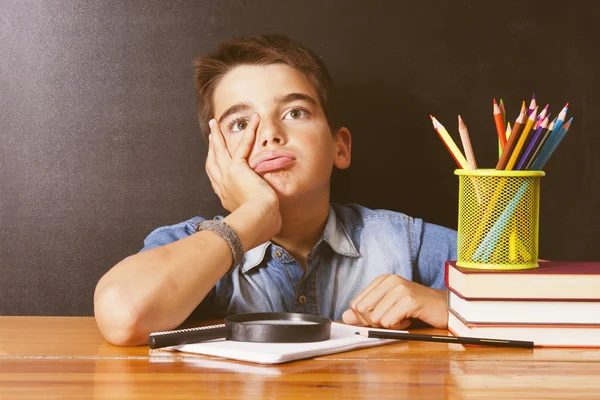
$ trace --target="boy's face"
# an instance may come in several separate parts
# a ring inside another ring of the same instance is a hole
[[[234,153],[243,134],[253,114],[257,113],[260,119],[254,144],[248,158],[249,165],[273,187],[280,197],[293,197],[303,194],[328,194],[332,167],[347,168],[350,163],[351,134],[343,127],[333,137],[314,88],[302,72],[283,64],[273,64],[265,66],[246,65],[237,67],[225,74],[215,89],[213,100],[215,115],[230,154]]]

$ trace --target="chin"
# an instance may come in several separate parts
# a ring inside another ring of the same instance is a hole
[[[274,189],[280,199],[289,198],[298,195],[296,186],[293,181],[290,173],[289,175],[289,171],[282,170],[280,171],[270,172],[263,175],[263,179]]]
[[[270,173],[266,173],[263,177],[275,191],[280,201],[297,200],[303,198],[312,198],[315,196],[319,196],[322,194],[329,194],[329,182],[320,184],[318,184],[319,180],[317,177],[306,180],[295,177],[288,171],[283,170]]]

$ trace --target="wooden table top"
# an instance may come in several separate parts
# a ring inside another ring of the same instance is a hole
[[[362,399],[432,398],[437,399],[466,398],[501,398],[506,399],[559,398],[600,399],[600,349],[517,349],[465,346],[456,344],[404,342],[271,366],[266,366],[182,353],[153,355],[147,346],[129,347],[112,346],[102,338],[92,317],[0,317],[0,399],[50,398],[63,399],[135,399],[191,398],[198,399],[267,399],[271,398]],[[447,334],[444,330],[420,329],[411,332]]]

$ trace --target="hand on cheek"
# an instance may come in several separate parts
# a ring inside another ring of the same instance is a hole
[[[423,321],[437,328],[447,328],[447,292],[443,290],[433,289],[413,282],[396,275],[381,275],[368,285],[350,304],[350,309],[344,312],[342,318],[344,323],[355,325],[360,324],[373,327],[381,327],[391,329],[406,329],[410,324],[410,318],[415,318]]]
[[[250,249],[269,240],[281,230],[282,221],[277,194],[271,186],[248,165],[248,158],[255,140],[257,127],[260,119],[258,114],[254,114],[235,147],[231,152],[219,127],[215,120],[210,120],[211,133],[209,137],[209,149],[206,164],[206,170],[214,190],[220,199],[224,208],[232,213],[224,219],[239,235],[245,250]]]
[[[212,119],[209,124],[211,129],[209,137],[209,149],[206,162],[206,170],[214,190],[221,200],[223,207],[232,212],[245,203],[253,201],[272,204],[278,202],[276,194],[266,181],[253,171],[248,164],[248,158],[255,140],[256,130],[260,120],[258,114],[254,114],[238,143],[234,144],[235,149],[228,149],[225,139],[216,121]]]

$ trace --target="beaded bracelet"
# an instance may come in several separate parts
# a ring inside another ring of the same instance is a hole
[[[226,241],[231,249],[233,262],[232,263],[232,267],[234,267],[241,263],[244,253],[242,244],[240,239],[236,232],[225,222],[221,220],[205,220],[200,222],[195,223],[196,232],[204,230],[209,230],[214,232]]]

